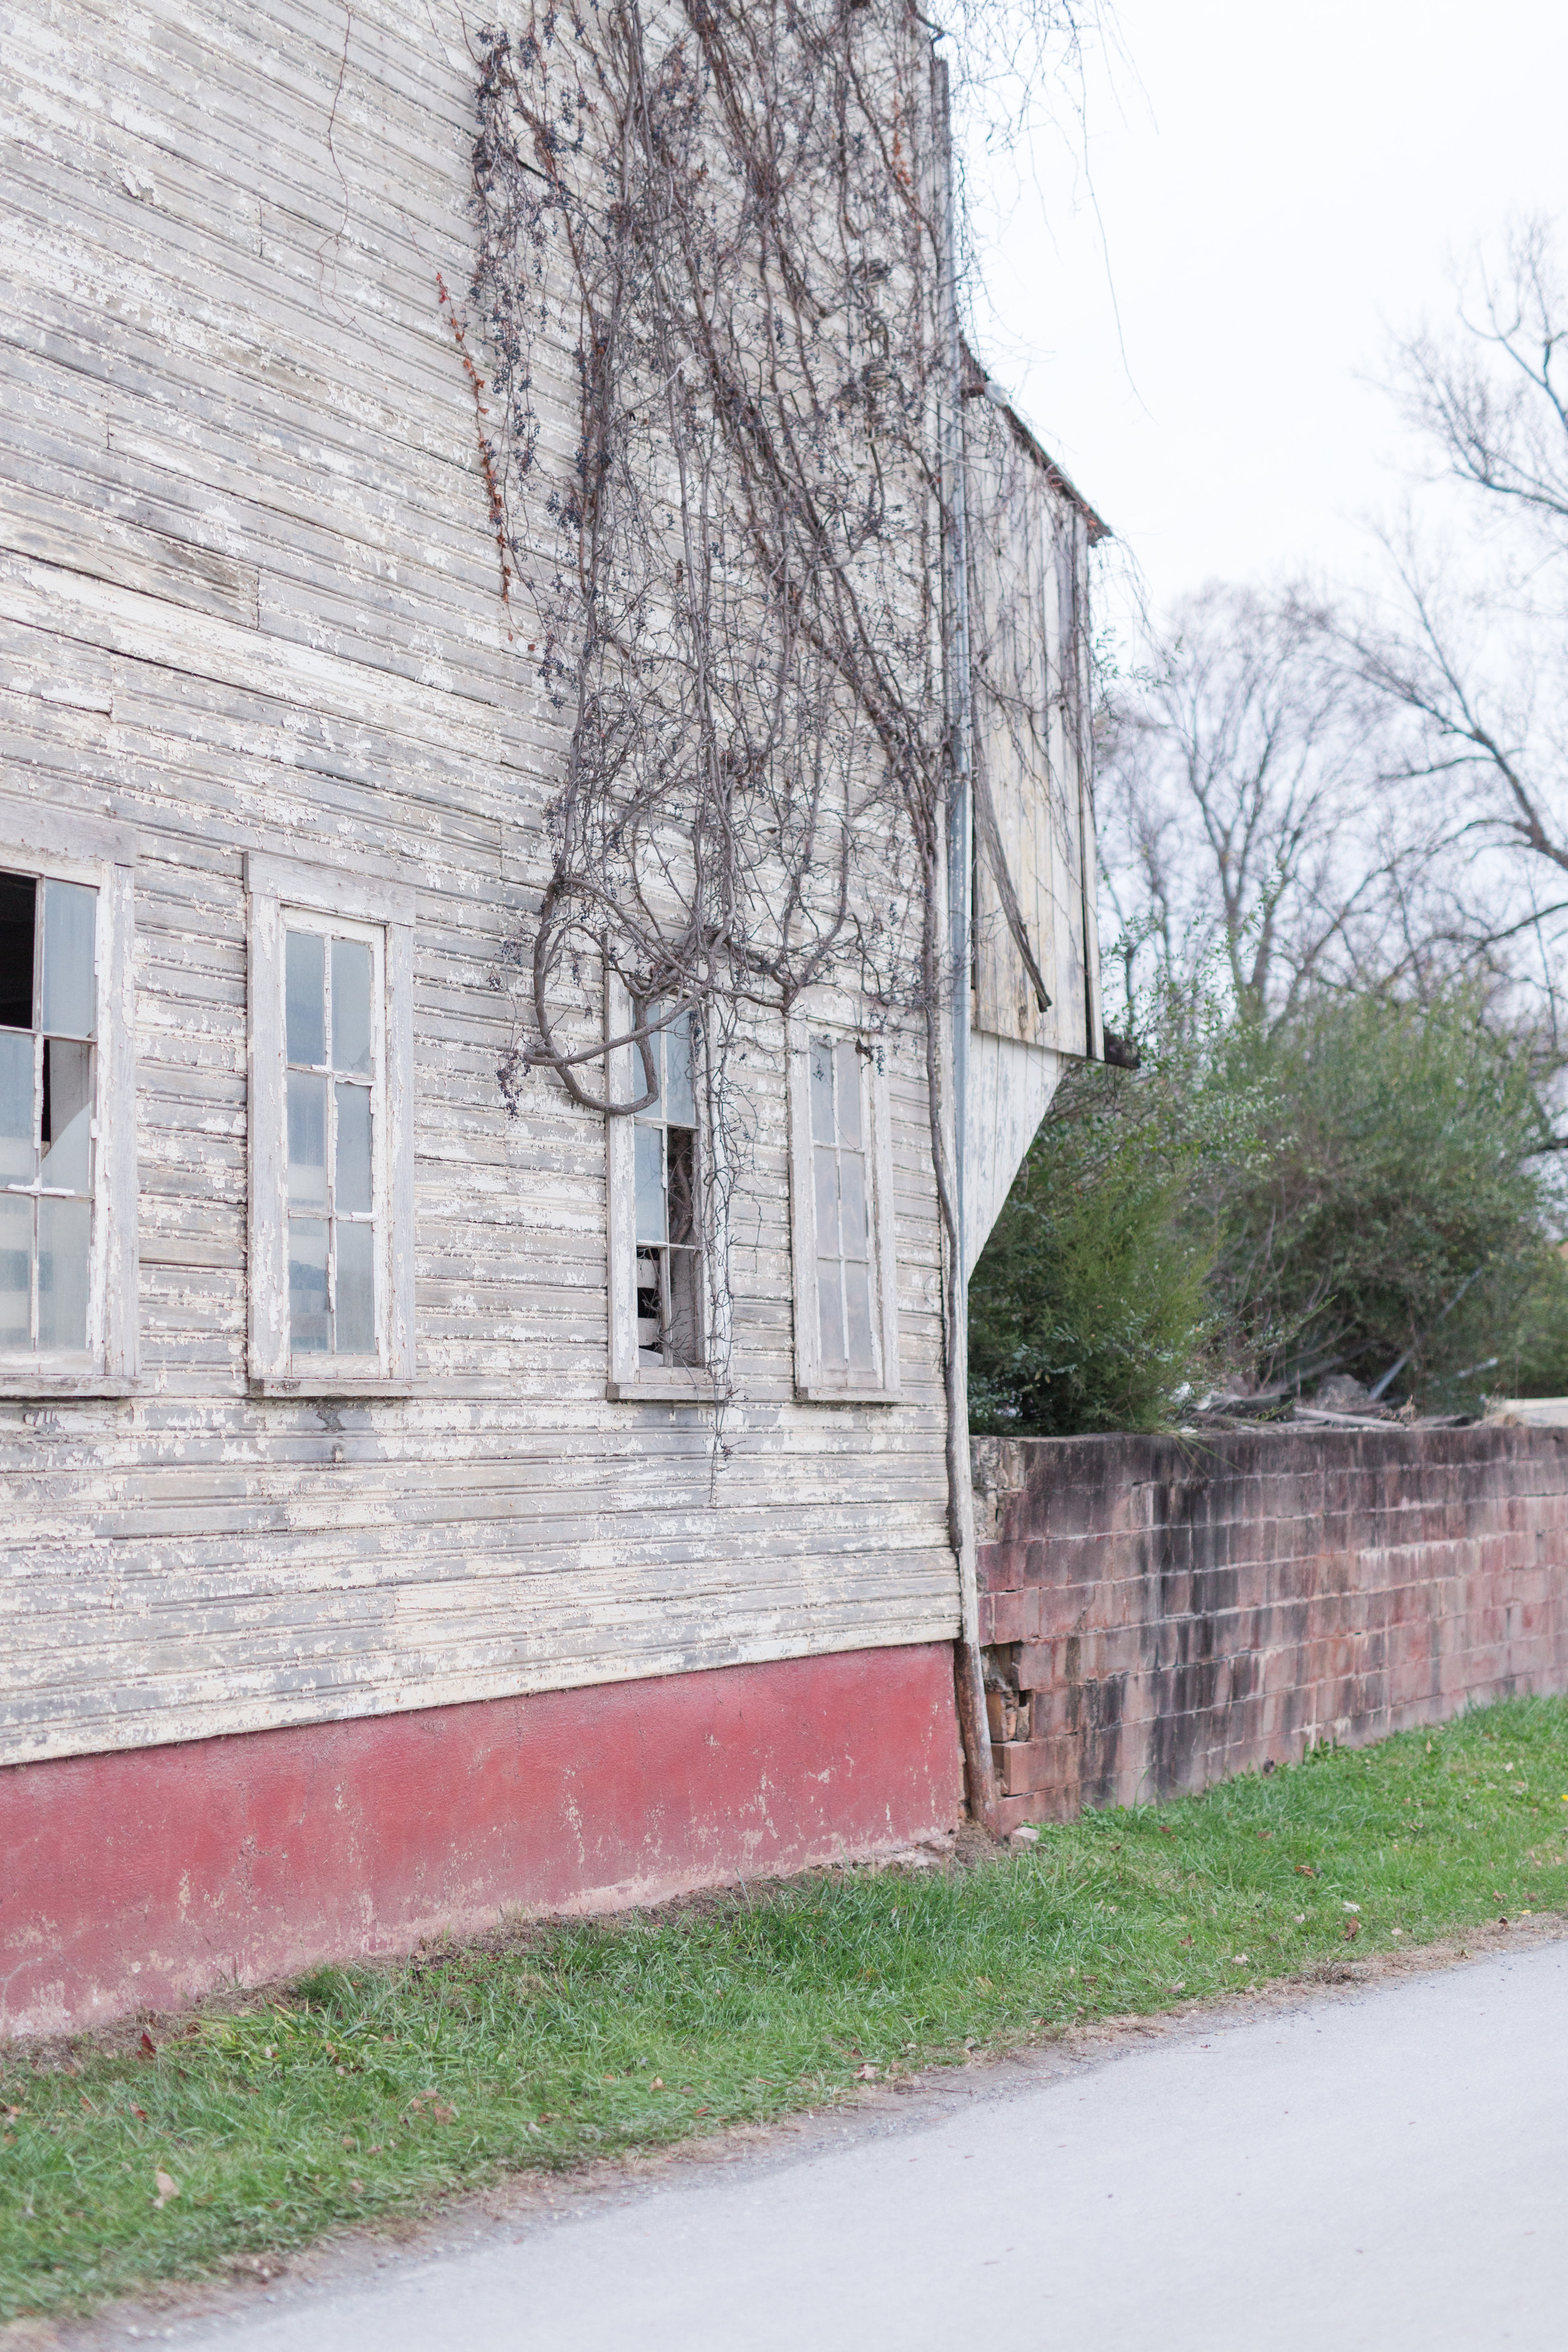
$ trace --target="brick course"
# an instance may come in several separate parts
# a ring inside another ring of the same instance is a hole
[[[1321,1739],[1359,1745],[1510,1694],[1568,1690],[1568,1431],[1479,1426],[1464,1429],[1304,1430],[1289,1426],[1203,1436],[973,1441],[982,1625],[1004,1824],[1071,1817],[1083,1807],[1149,1801],[1268,1763],[1293,1760]]]

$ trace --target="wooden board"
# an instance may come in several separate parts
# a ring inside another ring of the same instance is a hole
[[[1088,713],[1088,533],[1084,517],[1004,414],[982,396],[965,403],[975,803],[973,1026],[982,1034],[1080,1057],[1099,1053],[1092,911],[1096,886]],[[998,846],[1048,1004],[1045,1004],[1013,930],[997,865]]]
[[[129,1401],[0,1402],[6,1540],[0,1585],[0,1762],[953,1633],[958,1591],[944,1528],[940,1286],[921,1038],[889,1041],[901,1396],[895,1406],[803,1406],[794,1399],[784,1036],[760,1019],[744,1044],[756,1142],[734,1203],[735,1397],[726,1411],[607,1402],[603,1124],[536,1076],[510,1117],[496,1077],[515,1033],[507,947],[547,878],[541,813],[561,771],[563,729],[502,607],[471,399],[435,289],[468,281],[472,64],[458,7],[250,0],[14,0],[5,9],[4,264],[10,295],[0,331],[0,789],[135,828],[141,1388]],[[407,1399],[323,1404],[253,1397],[247,1385],[246,855],[252,851],[365,869],[413,885],[416,1376]],[[552,360],[563,440],[572,418],[569,354]]]

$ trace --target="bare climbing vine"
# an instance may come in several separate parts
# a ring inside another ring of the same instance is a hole
[[[788,1004],[816,980],[847,974],[879,1006],[908,1005],[931,990],[920,933],[944,761],[935,480],[933,250],[920,184],[929,105],[925,48],[826,0],[733,10],[690,0],[652,40],[639,7],[531,20],[518,37],[494,31],[483,42],[476,177],[482,212],[476,301],[493,350],[514,571],[533,594],[540,679],[570,727],[564,782],[549,813],[553,870],[531,940],[532,1034],[519,1059],[552,1068],[577,1100],[621,1113],[586,1073],[604,1049],[559,1036],[552,985],[573,955],[604,952],[637,1003]],[[545,438],[556,388],[576,412],[573,446],[552,449]]]
[[[653,1033],[689,1022],[710,1150],[701,1203],[705,1251],[727,1300],[730,1175],[746,1156],[732,1061],[819,982],[853,990],[870,1026],[911,1030],[923,1045],[949,1333],[963,1328],[942,1037],[952,987],[942,871],[951,770],[951,593],[944,584],[956,369],[951,187],[931,26],[900,0],[574,0],[479,32],[474,181],[479,236],[469,320],[452,322],[467,365],[470,331],[489,353],[479,433],[512,629],[536,683],[539,722],[559,746],[558,784],[545,809],[550,878],[515,951],[525,1012],[501,1081],[514,1103],[531,1072],[551,1072],[575,1102],[618,1118],[654,1097]],[[958,1492],[963,1378],[949,1345],[949,1486]],[[593,1015],[597,1002],[629,1008],[608,1039]],[[721,1347],[711,1365],[717,1403],[729,1381]]]

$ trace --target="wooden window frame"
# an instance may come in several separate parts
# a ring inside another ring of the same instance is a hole
[[[787,1037],[791,1229],[794,1295],[795,1395],[801,1401],[833,1403],[894,1403],[900,1400],[897,1304],[897,1259],[886,1039],[870,1034],[852,1002],[837,997],[793,1010]],[[810,1097],[810,1040],[825,1036],[862,1047],[862,1113],[870,1135],[867,1164],[870,1181],[871,1262],[878,1285],[872,1321],[881,1357],[882,1380],[877,1384],[837,1375],[820,1362],[815,1195]]]
[[[411,1394],[416,1370],[413,1085],[413,942],[416,897],[407,885],[279,856],[252,852],[245,860],[248,914],[249,1280],[248,1370],[251,1392],[268,1397],[319,1399],[395,1397]],[[383,1133],[376,1150],[376,1207],[385,1219],[379,1275],[384,1307],[378,1334],[378,1370],[333,1370],[331,1358],[310,1364],[291,1360],[285,1212],[286,1128],[284,990],[284,939],[290,910],[307,918],[310,929],[327,929],[334,921],[383,933],[381,1005]]]
[[[133,972],[135,836],[130,828],[102,819],[0,797],[0,865],[9,871],[83,885],[98,891],[95,935],[97,1063],[93,1113],[93,1236],[90,1259],[86,1360],[74,1355],[0,1356],[0,1399],[43,1402],[120,1398],[134,1394],[139,1383],[135,1030]]]
[[[705,1361],[701,1365],[650,1368],[640,1363],[637,1338],[635,1118],[623,1115],[606,1118],[606,1220],[608,1339],[607,1397],[610,1401],[709,1404],[726,1391],[712,1367],[727,1360],[723,1302],[715,1294],[709,1251],[700,1252],[700,1280]],[[634,1099],[645,1090],[639,1049],[627,1044],[606,1051],[605,1063],[608,1100]],[[605,974],[605,1039],[625,1035],[634,1026],[632,998],[617,973]],[[703,1230],[702,1192],[715,1181],[717,1139],[711,1136],[698,1104],[699,1230]]]

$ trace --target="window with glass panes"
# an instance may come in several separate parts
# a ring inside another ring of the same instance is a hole
[[[870,1140],[864,1087],[865,1052],[856,1042],[815,1036],[809,1044],[809,1087],[819,1360],[823,1370],[874,1378],[879,1372],[872,1244]]]
[[[700,1366],[702,1360],[700,1230],[698,1201],[699,1143],[693,1080],[694,1013],[681,1013],[648,1039],[658,1088],[653,1101],[634,1118],[635,1163],[635,1225],[637,1361],[642,1368]],[[661,1019],[662,1007],[647,1004],[638,1009],[638,1025]],[[633,1055],[639,1094],[647,1089],[640,1055]]]
[[[380,933],[307,928],[292,913],[285,918],[284,963],[287,1153],[288,1286],[290,1355],[371,1358],[378,1353],[377,1125],[381,1117]]]
[[[0,1349],[9,1354],[81,1356],[88,1351],[92,1240],[97,1066],[97,889],[78,883],[0,872]]]

